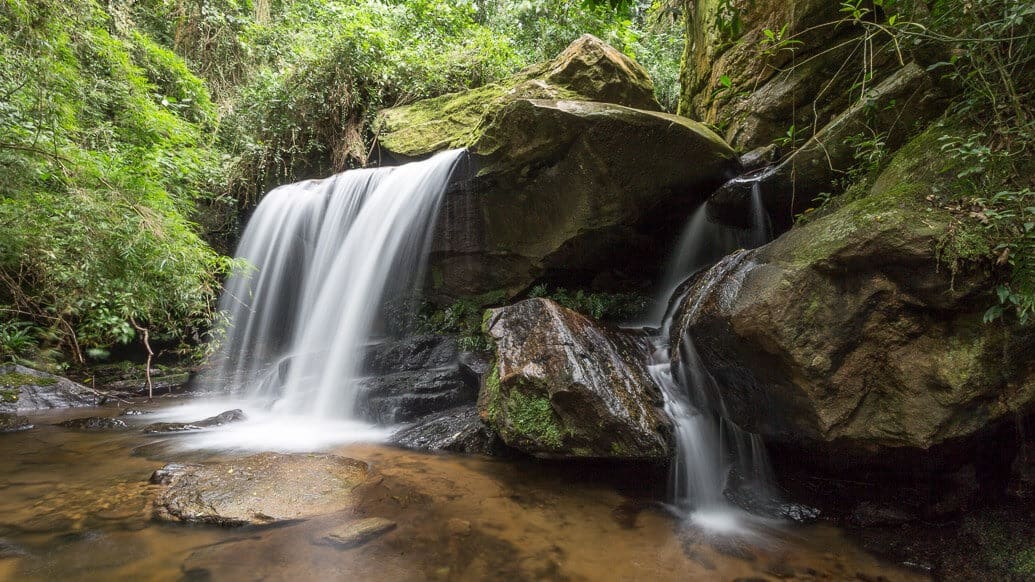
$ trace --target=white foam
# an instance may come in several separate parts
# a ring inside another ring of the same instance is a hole
[[[184,405],[163,409],[145,418],[149,421],[178,422],[194,422],[234,409],[240,409],[247,415],[245,420],[190,433],[170,434],[169,439],[175,447],[184,450],[303,452],[319,452],[329,450],[345,444],[383,442],[395,431],[394,427],[377,426],[359,421],[331,419],[322,416],[274,414],[255,401],[227,400],[206,400],[193,401]]]

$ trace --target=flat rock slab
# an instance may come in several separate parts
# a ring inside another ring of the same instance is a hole
[[[365,462],[329,454],[291,454],[263,453],[220,463],[167,465],[152,477],[152,482],[168,484],[168,488],[154,500],[153,515],[157,520],[212,524],[226,526],[265,525],[313,517],[350,509],[357,498],[355,490],[370,479],[371,472]]]
[[[331,545],[343,549],[356,548],[396,528],[396,522],[381,517],[371,517],[350,521],[328,532],[320,538],[320,543]]]

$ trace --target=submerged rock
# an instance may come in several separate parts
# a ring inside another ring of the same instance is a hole
[[[689,119],[656,111],[648,80],[641,67],[594,37],[582,37],[556,60],[528,69],[504,82],[385,111],[379,140],[385,154],[400,159],[416,158],[447,147],[466,147],[470,154],[466,176],[462,171],[446,193],[430,261],[432,292],[439,299],[490,293],[511,297],[543,274],[565,272],[591,279],[593,273],[621,269],[643,272],[657,266],[658,248],[677,232],[680,213],[698,203],[709,190],[735,174],[738,165],[734,152],[708,128]]]
[[[62,377],[14,364],[0,366],[0,413],[9,413],[61,408],[92,406],[97,405],[97,393],[89,388]]]
[[[371,472],[365,462],[329,454],[289,454],[263,453],[229,461],[206,464],[170,464],[152,475],[152,482],[169,486],[154,501],[154,517],[159,520],[204,523],[227,526],[264,525],[313,517],[350,509],[356,501],[355,490],[370,479]]]
[[[673,359],[686,367],[686,340],[690,335],[703,363],[725,389],[726,410],[733,421],[773,442],[804,446],[845,467],[861,461],[908,471],[935,468],[929,455],[922,464],[893,453],[955,450],[971,441],[986,442],[997,425],[1018,418],[1035,409],[1035,361],[1028,356],[1035,347],[1035,330],[1003,322],[983,323],[983,313],[995,300],[987,271],[954,273],[937,258],[952,219],[948,212],[932,205],[934,188],[945,188],[936,130],[930,130],[903,149],[869,189],[859,189],[837,209],[792,230],[765,247],[730,257],[695,279],[673,327]],[[996,443],[984,453],[971,453],[970,461],[1012,455]]]
[[[320,538],[320,542],[344,549],[355,548],[375,539],[396,528],[396,522],[387,519],[376,517],[371,517],[350,521],[328,532]]]
[[[392,436],[391,442],[404,448],[433,451],[438,450],[470,454],[497,455],[504,453],[506,448],[500,439],[482,420],[475,405],[469,404],[422,418],[413,425],[403,429]]]
[[[168,433],[187,432],[220,426],[234,422],[244,421],[246,417],[242,410],[238,409],[226,411],[218,415],[194,422],[183,423],[177,422],[170,422],[152,423],[143,428],[143,432],[149,434]]]
[[[479,399],[479,411],[484,421],[499,434],[507,445],[537,456],[552,458],[598,458],[668,460],[670,450],[671,424],[664,412],[661,392],[646,368],[651,346],[645,337],[606,326],[547,299],[532,299],[491,311],[486,324],[487,331],[496,343],[496,366],[490,373]]]
[[[23,417],[11,414],[0,413],[0,434],[18,432],[34,428],[34,425],[30,421]]]
[[[128,426],[126,422],[118,418],[104,417],[86,417],[67,420],[57,424],[60,426],[75,430],[87,432],[97,432],[126,429]]]

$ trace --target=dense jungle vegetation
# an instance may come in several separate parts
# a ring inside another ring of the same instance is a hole
[[[653,72],[661,102],[674,108],[682,35],[677,11],[667,5],[496,0],[457,2],[438,0],[122,0],[111,1],[3,0],[0,4],[0,317],[1,357],[83,361],[91,355],[104,356],[112,345],[132,341],[144,329],[169,344],[196,345],[201,334],[212,325],[219,284],[232,262],[209,244],[237,228],[234,210],[252,204],[269,186],[364,164],[376,130],[372,125],[377,109],[494,81],[533,62],[548,58],[587,31],[638,57]]]
[[[214,306],[222,277],[233,265],[224,242],[233,238],[239,213],[273,185],[365,164],[376,139],[378,109],[485,84],[556,53],[581,33],[593,33],[637,59],[652,74],[659,102],[674,111],[679,94],[679,62],[684,46],[682,2],[534,0],[147,0],[0,0],[0,357],[79,362],[137,338],[144,329],[169,345],[195,346],[217,318]],[[959,187],[946,202],[960,213],[959,235],[945,246],[948,262],[991,261],[1004,272],[989,319],[1005,316],[1027,320],[1035,308],[1035,204],[1031,174],[1035,132],[1032,107],[1033,5],[1019,0],[935,0],[919,18],[900,17],[895,0],[843,1],[841,26],[865,26],[871,43],[894,47],[901,43],[935,43],[949,55],[938,67],[956,93],[946,117],[966,130],[943,139],[942,149],[958,168]],[[887,156],[878,133],[858,143],[861,172],[874,170]],[[796,50],[796,41],[776,28],[759,49],[760,56]],[[733,1],[719,0],[723,26],[737,27]]]

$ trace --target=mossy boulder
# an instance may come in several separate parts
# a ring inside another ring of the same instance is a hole
[[[379,146],[397,158],[416,158],[426,156],[439,150],[474,146],[485,129],[483,122],[490,121],[493,114],[511,102],[524,99],[575,100],[607,102],[634,108],[654,111],[661,110],[653,94],[653,85],[646,71],[637,63],[592,35],[582,35],[553,60],[529,67],[504,81],[462,92],[449,94],[386,110],[380,117]]]
[[[906,146],[870,186],[851,188],[838,206],[757,250],[736,253],[690,282],[690,292],[674,325],[671,346],[677,365],[687,365],[679,348],[689,334],[704,363],[725,388],[726,405],[733,421],[773,442],[804,446],[827,454],[879,464],[902,459],[891,451],[929,451],[966,443],[1035,409],[1035,362],[1028,356],[1035,347],[1035,330],[1003,322],[983,323],[983,312],[994,303],[991,275],[984,269],[954,273],[939,256],[973,252],[959,245],[976,237],[961,236],[951,211],[936,205],[941,192],[947,192],[953,175],[933,145],[941,131],[932,129]]]
[[[18,365],[0,365],[0,413],[26,412],[47,409],[92,406],[97,404],[96,392],[84,386],[62,377]]]
[[[597,39],[587,36],[578,40],[558,58],[522,72],[505,82],[385,111],[379,141],[384,157],[406,161],[445,148],[466,147],[471,154],[446,194],[432,250],[429,283],[436,298],[474,297],[492,292],[512,297],[545,273],[588,281],[603,271],[652,271],[681,225],[686,212],[740,168],[733,152],[714,132],[686,118],[659,112],[650,92],[650,82],[641,67]]]
[[[598,458],[667,461],[671,448],[671,424],[663,410],[662,393],[646,369],[651,347],[645,336],[607,326],[547,299],[532,299],[492,311],[485,326],[496,345],[496,362],[485,382],[479,398],[479,413],[486,424],[500,435],[506,445],[536,456],[547,458]]]

